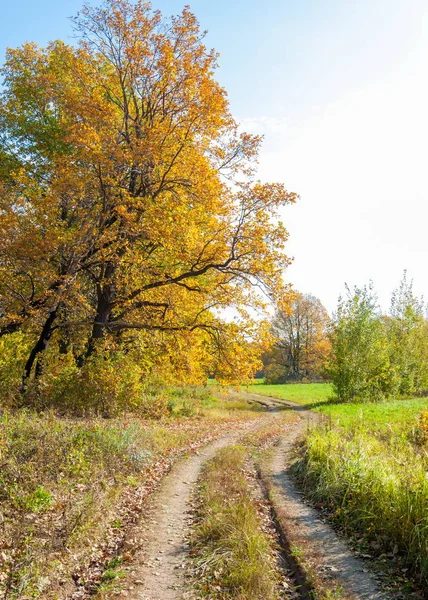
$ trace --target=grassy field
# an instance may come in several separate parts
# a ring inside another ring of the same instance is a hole
[[[327,404],[317,409],[330,418],[322,425],[309,431],[294,470],[303,487],[314,502],[322,506],[345,531],[356,539],[363,552],[379,557],[382,562],[389,561],[404,572],[411,573],[424,587],[428,582],[428,404],[426,399],[412,399],[374,404]]]
[[[339,526],[358,542],[360,549],[369,555],[379,557],[382,562],[389,561],[404,572],[412,574],[416,580],[424,586],[428,584],[428,398],[406,399],[377,403],[335,403],[330,401],[332,390],[330,384],[290,384],[286,385],[250,385],[251,392],[289,400],[308,406],[328,417],[323,424],[308,431],[300,455],[293,468],[302,487],[313,501],[324,509]]]
[[[326,403],[332,397],[333,393],[331,384],[327,383],[290,384],[266,385],[258,383],[248,386],[248,390],[255,393],[275,397],[280,399],[289,400],[304,405],[316,405],[320,403]]]
[[[369,430],[373,433],[378,432],[389,432],[388,438],[392,432],[397,434],[410,431],[412,428],[419,427],[419,418],[421,411],[428,409],[428,398],[418,398],[416,399],[407,399],[383,402],[379,403],[362,403],[328,404],[317,407],[316,410],[330,417],[333,425],[339,426],[348,430],[363,429]]]
[[[184,390],[178,388],[165,391],[168,413],[159,419],[145,419],[132,416],[110,419],[88,418],[62,418],[51,412],[39,414],[22,410],[0,414],[0,595],[10,598],[57,598],[72,581],[71,573],[79,573],[83,582],[91,578],[85,570],[86,565],[95,564],[100,574],[93,584],[96,589],[106,585],[112,574],[108,548],[123,536],[142,500],[157,484],[175,458],[191,452],[236,424],[259,416],[259,410],[243,401],[217,399],[205,389]]]
[[[292,401],[298,404],[307,406],[330,417],[332,422],[345,428],[368,427],[372,430],[390,429],[392,427],[408,425],[416,425],[420,412],[428,408],[428,398],[418,398],[390,401],[378,403],[336,403],[331,400],[333,393],[331,383],[314,383],[312,384],[254,385],[249,386],[249,391],[259,394]]]

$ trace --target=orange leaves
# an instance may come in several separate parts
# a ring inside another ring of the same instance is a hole
[[[331,345],[328,335],[329,316],[322,304],[317,298],[309,294],[305,295],[294,291],[277,304],[277,311],[272,324],[272,333],[276,339],[276,346],[272,354],[272,362],[277,362],[287,369],[287,374],[300,377],[305,376],[309,377],[318,376],[322,373],[331,354]]]
[[[135,337],[151,330],[153,346],[161,353],[170,351],[170,364],[185,364],[183,346],[189,354],[187,373],[198,371],[190,346],[206,367],[221,347],[233,368],[224,366],[224,373],[247,373],[257,364],[246,323],[233,328],[223,315],[230,307],[261,307],[265,299],[285,298],[290,291],[281,278],[289,260],[284,251],[288,233],[277,220],[279,208],[297,199],[280,184],[264,184],[251,180],[261,138],[240,133],[228,107],[227,94],[214,78],[217,56],[205,48],[197,20],[187,7],[180,15],[167,20],[142,1],[109,0],[100,8],[85,6],[73,22],[81,39],[76,48],[57,41],[44,49],[29,44],[10,52],[5,68],[6,86],[0,101],[0,115],[6,137],[0,141],[0,156],[18,157],[18,164],[0,168],[5,209],[0,226],[10,240],[10,262],[1,266],[11,275],[23,269],[36,285],[31,308],[23,302],[20,283],[8,296],[6,313],[21,314],[23,322],[38,309],[44,314],[54,305],[59,336],[77,322],[89,349],[95,337],[111,336],[119,344],[129,329]],[[31,317],[31,325],[36,329],[39,322]]]

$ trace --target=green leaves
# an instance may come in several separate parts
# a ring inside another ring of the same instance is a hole
[[[347,289],[348,298],[339,300],[339,305],[331,329],[331,338],[333,349],[333,358],[328,368],[338,398],[345,401],[360,400],[378,400],[394,396],[409,396],[424,392],[428,387],[428,322],[424,315],[424,302],[413,294],[412,284],[407,282],[405,273],[398,290],[393,291],[390,314],[386,315],[382,314],[372,284],[361,288]]]
[[[332,379],[335,392],[340,400],[346,401],[361,400],[379,400],[391,394],[391,375],[387,336],[382,320],[380,311],[372,285],[361,288],[347,289],[348,298],[339,300],[339,306],[333,321],[331,332],[331,338],[333,354],[329,369],[329,374]]]

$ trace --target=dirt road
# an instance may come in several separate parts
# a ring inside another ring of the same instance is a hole
[[[335,531],[321,519],[317,511],[306,504],[286,471],[293,445],[308,427],[319,421],[320,416],[292,403],[270,399],[253,394],[244,394],[249,398],[262,404],[267,412],[266,416],[249,426],[247,430],[256,429],[275,419],[282,409],[295,411],[299,417],[282,437],[262,475],[270,486],[273,514],[282,529],[282,539],[287,539],[283,552],[289,553],[291,545],[300,547],[317,571],[317,576],[321,582],[328,581],[329,587],[338,591],[334,598],[361,600],[387,600],[388,596],[382,593],[378,586],[374,575],[370,573],[364,561],[354,555],[343,540],[339,539]],[[114,598],[125,600],[182,600],[189,597],[190,591],[185,576],[185,570],[188,547],[187,541],[192,520],[191,507],[191,496],[203,465],[221,449],[237,442],[243,433],[240,429],[208,445],[196,455],[179,461],[165,478],[160,489],[152,498],[149,511],[140,527],[138,544],[144,550],[137,552],[127,573],[122,590],[114,592]]]

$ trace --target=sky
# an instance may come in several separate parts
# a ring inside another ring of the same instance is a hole
[[[207,45],[220,53],[217,77],[228,93],[232,112],[244,130],[265,135],[259,166],[259,177],[266,181],[280,181],[301,196],[298,204],[282,209],[281,217],[290,234],[288,251],[295,260],[284,276],[297,290],[317,295],[331,313],[345,285],[363,285],[372,279],[383,308],[388,308],[390,296],[406,268],[417,294],[428,296],[428,3],[424,0],[197,0],[186,0],[207,33]],[[0,53],[2,62],[6,46],[15,47],[30,39],[42,45],[58,37],[72,43],[72,29],[67,17],[76,14],[83,0],[0,0]],[[166,14],[178,13],[185,3],[178,0],[154,0],[152,5]]]

